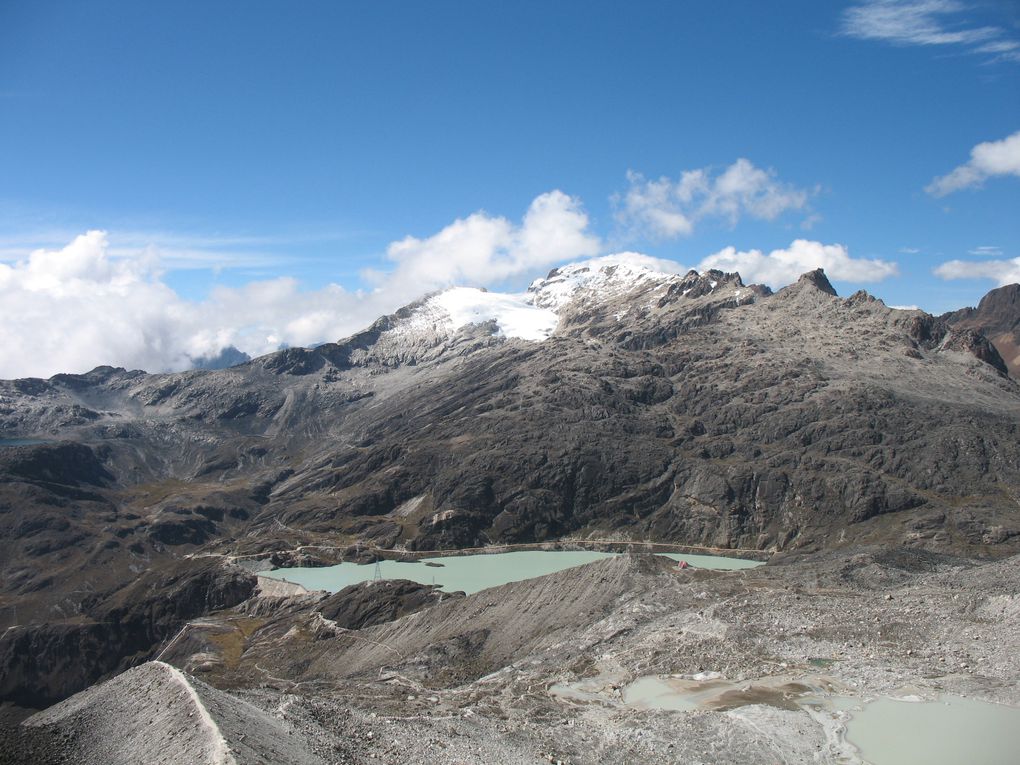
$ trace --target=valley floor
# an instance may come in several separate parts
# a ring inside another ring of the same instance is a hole
[[[678,762],[691,763],[859,762],[843,737],[845,712],[797,704],[800,682],[817,694],[855,697],[960,695],[1008,704],[1020,705],[1020,557],[986,564],[915,551],[863,552],[731,572],[681,571],[653,556],[624,556],[458,598],[447,598],[394,620],[351,628],[322,614],[322,596],[260,597],[188,631],[160,659],[189,673],[190,696],[171,683],[163,664],[147,663],[34,717],[0,743],[0,762],[175,762],[174,749],[159,745],[155,730],[181,746],[208,747],[211,733],[189,698],[201,699],[227,747],[209,762],[408,763]],[[629,683],[648,675],[724,678],[747,691],[686,712],[640,709],[624,694]],[[276,760],[265,747],[281,747]],[[372,595],[367,583],[358,597]]]

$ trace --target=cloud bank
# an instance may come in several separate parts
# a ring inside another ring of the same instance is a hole
[[[340,339],[427,292],[457,283],[490,284],[561,262],[598,255],[601,243],[588,229],[588,219],[578,201],[556,190],[535,198],[519,225],[481,212],[457,221],[427,239],[408,237],[387,248],[395,269],[374,275],[375,290],[351,292],[336,284],[313,290],[303,289],[295,279],[284,277],[251,282],[239,288],[217,287],[204,302],[184,300],[162,280],[163,261],[158,248],[148,247],[127,255],[113,253],[105,231],[89,231],[59,250],[37,249],[22,261],[0,267],[0,378],[51,375],[60,372],[83,372],[103,363],[155,372],[185,369],[232,346],[254,357],[288,346],[301,346]]]
[[[252,281],[240,287],[216,287],[204,301],[181,298],[162,278],[165,265],[158,247],[145,247],[129,254],[114,251],[104,231],[89,231],[60,249],[37,249],[18,262],[0,265],[0,378],[47,377],[58,372],[83,372],[103,363],[154,372],[187,369],[234,347],[254,357],[288,346],[304,346],[343,338],[430,291],[453,285],[488,286],[521,276],[537,276],[553,266],[580,259],[596,265],[621,261],[667,272],[686,272],[681,263],[632,252],[605,255],[578,200],[556,190],[535,198],[519,222],[481,212],[457,220],[427,238],[405,237],[386,248],[392,270],[370,274],[374,289],[351,292],[336,284],[307,290],[291,277]],[[810,269],[824,267],[833,279],[870,283],[897,274],[895,262],[852,258],[844,246],[798,239],[786,249],[737,251],[732,246],[703,259],[697,268],[739,271],[746,280],[782,287]],[[728,216],[752,209],[769,216],[777,204],[752,196],[750,203],[732,189],[747,186],[722,176],[689,185],[708,189],[699,202]],[[731,178],[752,178],[739,169]]]
[[[788,211],[805,210],[810,192],[780,182],[773,170],[762,170],[746,159],[740,158],[716,176],[707,168],[684,171],[676,181],[664,176],[650,181],[638,172],[628,171],[628,190],[613,197],[616,219],[630,235],[655,239],[671,239],[692,234],[697,222],[710,217],[723,218],[733,225],[744,216],[771,221]]]
[[[981,185],[986,179],[997,176],[1020,176],[1020,130],[1001,140],[980,143],[971,149],[971,157],[968,162],[953,169],[950,173],[936,178],[925,188],[926,192],[935,197],[943,197],[956,191]]]
[[[697,270],[716,269],[740,273],[745,283],[763,283],[775,288],[781,287],[797,279],[802,273],[821,267],[831,279],[861,283],[871,283],[880,281],[898,274],[898,267],[895,262],[873,259],[852,258],[846,247],[840,244],[827,245],[820,242],[797,239],[788,248],[774,250],[766,254],[759,250],[739,251],[730,246],[703,259]]]
[[[934,270],[935,274],[944,280],[969,279],[991,279],[999,286],[1016,283],[1020,283],[1020,257],[1015,258],[975,261],[951,260],[940,265]]]
[[[24,261],[11,265],[0,264],[0,342],[5,352],[0,358],[0,377],[48,376],[57,372],[82,372],[104,363],[157,371],[189,368],[197,358],[213,356],[231,345],[253,354],[276,349],[282,343],[298,344],[322,339],[319,333],[339,324],[337,312],[356,298],[335,285],[313,292],[300,292],[296,280],[283,278],[251,283],[240,289],[217,288],[206,302],[187,302],[161,280],[161,262],[155,250],[144,250],[131,257],[113,258],[105,231],[90,231],[59,250],[36,250]]]

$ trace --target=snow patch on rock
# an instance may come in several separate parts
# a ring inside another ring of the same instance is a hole
[[[519,338],[532,341],[541,341],[547,339],[555,329],[559,319],[554,311],[534,305],[528,294],[498,293],[476,288],[454,287],[428,298],[415,308],[412,315],[390,330],[396,336],[416,335],[429,333],[447,337],[466,325],[494,322],[497,335],[509,338]]]
[[[436,304],[446,311],[455,327],[492,321],[497,324],[499,334],[507,337],[538,341],[547,339],[555,329],[559,319],[555,312],[530,302],[526,294],[494,293],[471,288],[452,288],[434,298]]]
[[[573,300],[582,291],[589,296],[604,300],[627,293],[639,286],[655,283],[662,284],[676,278],[680,278],[678,274],[661,271],[654,267],[660,263],[655,259],[633,253],[622,253],[571,264],[555,269],[546,278],[534,280],[528,291],[535,305],[557,311]]]

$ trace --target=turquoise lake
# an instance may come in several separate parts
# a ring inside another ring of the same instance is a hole
[[[6,439],[4,438],[0,438],[0,448],[7,447],[34,445],[46,443],[46,441],[35,439],[11,438]]]
[[[510,582],[534,578],[618,555],[614,553],[583,551],[520,551],[514,552],[429,558],[412,562],[380,561],[381,576],[386,579],[405,579],[425,584],[435,584],[447,592],[462,591],[469,594]],[[343,563],[338,565],[318,568],[283,568],[259,574],[299,584],[309,589],[334,592],[350,585],[373,580],[376,564]],[[684,560],[695,568],[726,570],[751,568],[762,564],[756,561],[715,556],[676,554],[663,554],[674,560]]]

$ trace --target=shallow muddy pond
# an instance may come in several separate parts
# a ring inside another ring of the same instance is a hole
[[[873,765],[958,765],[962,763],[980,763],[984,765],[1014,765],[1020,761],[1020,708],[953,696],[946,696],[934,701],[907,701],[883,698],[865,704],[858,710],[851,709],[846,735],[847,741],[858,749],[863,759]]]
[[[814,679],[794,680],[790,678],[766,678],[754,683],[735,683],[719,678],[689,680],[656,676],[648,676],[637,679],[622,689],[623,703],[638,709],[685,710],[701,709],[724,710],[752,704],[763,704],[788,709],[797,709],[801,698],[809,694],[823,694],[829,689],[824,680]]]
[[[381,561],[379,565],[383,579],[405,579],[425,584],[435,584],[448,592],[462,591],[469,594],[510,582],[534,578],[618,555],[614,553],[583,551],[520,551],[514,552],[429,558],[412,562]],[[373,580],[376,564],[343,563],[335,566],[316,568],[283,568],[259,574],[299,584],[309,589],[335,591],[350,585]],[[686,561],[691,567],[709,569],[742,569],[763,565],[756,561],[715,556],[676,554],[665,554],[669,559]]]
[[[550,695],[574,702],[598,702],[644,710],[684,711],[701,710],[723,711],[753,704],[764,704],[780,708],[823,711],[836,722],[837,734],[855,749],[860,760],[875,765],[958,765],[962,763],[980,763],[984,765],[1011,765],[1020,761],[1020,708],[949,695],[932,700],[881,698],[870,700],[832,693],[834,685],[825,677],[770,677],[735,683],[714,673],[688,678],[656,675],[641,677],[627,684],[617,685],[617,677],[595,678],[549,688]]]

